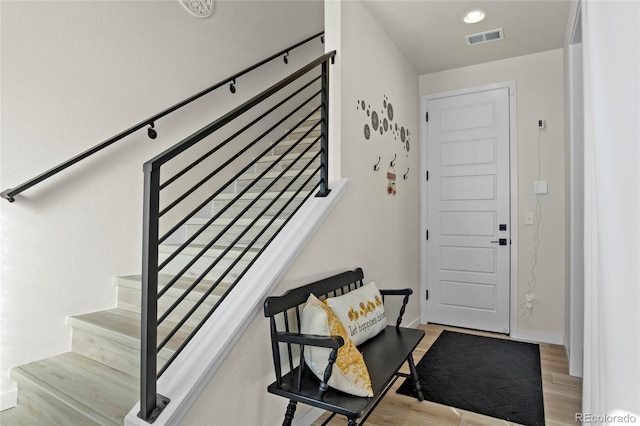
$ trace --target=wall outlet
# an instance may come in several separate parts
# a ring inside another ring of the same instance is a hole
[[[526,308],[530,310],[533,308],[534,296],[533,294],[529,293],[528,292],[525,296],[526,300],[525,305]]]
[[[528,225],[533,225],[534,223],[534,213],[529,211],[530,212],[525,212],[525,224]]]
[[[538,128],[540,129],[544,129],[545,127],[545,120],[543,119],[539,119],[538,122]]]

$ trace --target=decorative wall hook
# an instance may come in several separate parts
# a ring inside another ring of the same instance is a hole
[[[155,130],[154,129],[154,122],[150,122],[149,125],[150,126],[148,129],[148,137],[151,139],[156,139],[157,135],[157,131]]]
[[[378,162],[373,166],[374,171],[376,171],[380,170],[379,165],[381,161],[381,157],[379,156]]]
[[[283,57],[283,60],[285,64],[288,64],[288,60],[289,52],[287,51]]]
[[[409,169],[408,167],[407,170],[405,174],[403,175],[403,179],[406,180],[408,179]]]
[[[390,167],[394,167],[395,166],[395,162],[397,157],[397,154],[394,154],[394,158],[390,163]]]
[[[236,81],[234,78],[231,84],[230,82],[230,86],[229,88],[231,93],[235,94],[236,93],[236,89],[235,85]]]

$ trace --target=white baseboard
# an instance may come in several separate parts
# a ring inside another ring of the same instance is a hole
[[[407,324],[406,325],[407,328],[415,328],[419,325],[421,324],[421,319],[419,315],[415,318],[415,319]]]
[[[543,332],[531,330],[518,330],[511,333],[510,336],[513,340],[515,340],[538,343],[546,343],[560,345],[564,345],[564,337],[559,334]]]

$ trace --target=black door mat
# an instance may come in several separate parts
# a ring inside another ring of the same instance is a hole
[[[416,366],[425,399],[441,404],[529,426],[545,426],[539,346],[535,344],[443,331],[428,351]],[[406,395],[414,396],[412,381],[408,378],[396,392]]]

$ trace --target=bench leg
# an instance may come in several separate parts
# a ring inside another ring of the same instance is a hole
[[[283,426],[291,426],[297,406],[297,402],[292,400],[290,400],[286,411],[285,418],[283,422]]]
[[[410,354],[407,360],[409,364],[411,374],[414,385],[415,392],[419,401],[424,401],[424,396],[421,387],[419,379],[412,354]]]
[[[356,426],[357,424],[356,419],[354,418],[348,418],[348,426]]]

